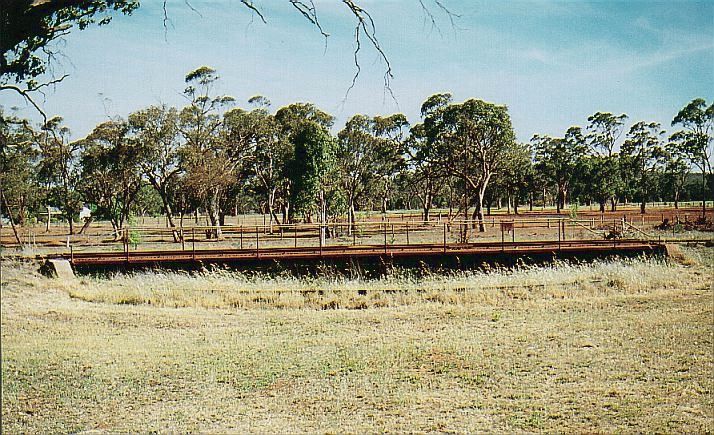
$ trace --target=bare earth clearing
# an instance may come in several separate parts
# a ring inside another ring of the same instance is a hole
[[[153,273],[107,279],[82,277],[72,283],[38,276],[33,265],[6,261],[2,266],[2,420],[4,433],[97,431],[316,432],[447,431],[583,431],[714,432],[714,296],[712,286],[714,255],[713,248],[683,248],[688,266],[653,260],[574,266],[563,265],[513,272],[477,273],[419,280],[399,277],[370,282],[250,278],[223,271],[196,276],[174,273]]]

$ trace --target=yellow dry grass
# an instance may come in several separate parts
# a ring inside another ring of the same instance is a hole
[[[511,432],[515,431],[580,432],[710,432],[714,430],[714,340],[711,248],[684,251],[695,264],[688,266],[648,260],[588,265],[568,265],[418,279],[400,276],[373,282],[252,278],[221,271],[195,276],[173,273],[121,275],[106,279],[81,277],[74,282],[60,282],[38,275],[29,264],[5,263],[2,267],[2,433],[99,432],[363,432]],[[355,298],[365,298],[365,304],[350,305]],[[123,293],[124,303],[111,295]],[[384,304],[366,302],[378,297]]]

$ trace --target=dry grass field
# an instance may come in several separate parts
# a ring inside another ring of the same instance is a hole
[[[417,278],[405,274],[375,281],[249,277],[222,270],[195,275],[165,272],[81,278],[66,283],[39,275],[32,264],[5,261],[2,265],[2,433],[95,432],[328,432],[572,432],[714,432],[714,248],[684,248],[679,263],[653,260],[550,266]]]

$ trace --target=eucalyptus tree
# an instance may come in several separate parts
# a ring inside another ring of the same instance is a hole
[[[183,169],[180,164],[180,152],[181,144],[179,132],[179,116],[177,108],[162,106],[152,106],[135,112],[129,115],[128,122],[133,143],[138,154],[138,161],[145,178],[156,191],[160,198],[162,211],[166,217],[170,228],[175,228],[174,216],[175,208],[174,203],[179,180]],[[179,233],[172,230],[174,241],[179,241]]]
[[[670,137],[670,142],[677,147],[682,155],[687,155],[691,163],[702,173],[702,213],[706,212],[707,186],[707,178],[712,175],[712,159],[714,155],[714,104],[707,106],[705,99],[698,98],[693,100],[678,112],[672,122],[672,126],[679,125],[683,128],[675,133]],[[708,194],[713,196],[710,188]]]
[[[38,170],[39,148],[33,139],[36,134],[29,121],[12,116],[6,116],[0,107],[0,190],[2,194],[0,207],[7,207],[6,211],[9,217],[16,219],[19,225],[24,225],[30,211],[38,206],[42,198],[42,190],[39,185]]]
[[[430,219],[430,212],[433,205],[434,199],[442,189],[440,182],[445,177],[439,165],[435,153],[435,148],[431,146],[425,132],[424,124],[420,123],[413,126],[407,139],[404,148],[407,158],[405,171],[408,175],[408,179],[407,188],[411,189],[421,203],[422,213],[422,219],[428,222]]]
[[[234,102],[234,98],[229,96],[212,96],[213,89],[219,77],[213,68],[202,66],[188,73],[185,78],[187,85],[183,93],[190,103],[181,110],[179,117],[179,129],[185,142],[181,150],[182,165],[186,170],[185,184],[199,197],[207,212],[212,228],[211,234],[214,238],[222,239],[222,232],[220,226],[220,206],[223,196],[236,179],[237,162],[233,157],[233,150],[224,142],[222,133],[223,121],[221,113],[225,108]]]
[[[386,117],[379,116],[373,117],[373,133],[376,140],[374,149],[376,156],[375,172],[379,178],[380,184],[379,188],[381,203],[381,211],[385,214],[389,206],[390,193],[396,178],[399,173],[405,166],[404,151],[404,144],[406,135],[408,132],[409,124],[406,118],[403,114],[394,114]]]
[[[295,153],[294,158],[289,162],[290,168],[288,175],[292,183],[291,200],[293,205],[292,213],[301,213],[309,223],[312,219],[313,214],[317,215],[317,219],[320,224],[320,236],[323,244],[326,236],[324,224],[327,220],[330,205],[329,201],[335,182],[335,141],[324,127],[314,122],[305,122],[294,134]]]
[[[338,133],[336,147],[336,160],[338,167],[340,185],[347,199],[348,231],[351,235],[355,221],[355,214],[356,204],[368,191],[370,187],[378,177],[376,169],[379,162],[379,156],[376,149],[377,143],[374,133],[374,120],[364,115],[355,115],[347,121],[344,128]]]
[[[231,150],[231,157],[234,161],[239,162],[242,170],[237,174],[247,177],[249,172],[258,182],[259,189],[266,199],[265,203],[270,221],[270,231],[272,232],[273,222],[278,223],[275,206],[283,169],[288,153],[284,142],[280,140],[278,125],[273,116],[268,113],[266,109],[261,107],[248,111],[240,109],[233,109],[226,113],[224,120],[224,128],[226,139]]]
[[[422,106],[426,134],[431,145],[437,148],[439,163],[446,171],[462,180],[465,190],[466,206],[464,212],[468,217],[468,205],[472,202],[473,194],[468,192],[475,189],[476,207],[474,215],[478,221],[479,231],[485,231],[483,220],[483,203],[486,191],[493,176],[504,168],[510,151],[516,142],[507,107],[473,99],[457,104],[451,103],[451,96],[447,94],[438,94],[429,98]]]
[[[304,103],[303,102],[290,104],[279,109],[275,114],[275,120],[277,121],[281,144],[284,154],[282,176],[279,188],[283,222],[291,221],[293,215],[293,211],[291,206],[292,190],[292,180],[295,178],[290,174],[291,164],[295,156],[295,136],[301,129],[306,122],[313,122],[328,130],[334,125],[334,117],[320,109],[312,103]]]
[[[567,201],[570,188],[577,175],[584,155],[587,149],[583,135],[580,127],[570,127],[562,138],[555,138],[547,136],[536,135],[531,139],[534,149],[536,166],[539,172],[551,183],[556,186],[556,207],[558,214],[564,208]]]
[[[404,129],[408,124],[404,115],[397,114],[384,117],[378,116],[371,118],[365,115],[354,115],[338,134],[336,153],[340,184],[347,200],[349,230],[351,233],[355,218],[356,204],[364,197],[371,194],[380,197],[382,213],[386,212],[391,188],[403,164],[403,139]]]
[[[80,179],[80,169],[78,163],[79,155],[82,148],[82,141],[70,141],[70,129],[62,124],[63,119],[59,117],[53,117],[43,124],[39,133],[35,138],[36,143],[40,150],[40,162],[38,176],[41,182],[47,186],[48,196],[50,204],[58,207],[61,211],[69,226],[69,233],[74,235],[74,217],[79,213],[82,203],[77,187]]]
[[[81,181],[78,187],[86,200],[97,205],[97,214],[109,220],[117,237],[127,220],[137,195],[143,184],[139,152],[137,148],[129,138],[129,124],[123,120],[111,120],[99,124],[83,141],[83,151],[81,157]]]
[[[621,148],[621,155],[625,167],[632,176],[635,191],[640,198],[640,211],[644,215],[647,199],[655,188],[656,180],[656,172],[661,166],[664,161],[665,153],[662,140],[665,133],[659,123],[641,121],[632,125]]]
[[[687,152],[682,149],[681,143],[669,140],[664,146],[665,154],[665,158],[663,174],[664,185],[668,188],[671,194],[675,209],[679,209],[679,204],[680,198],[692,169],[692,165]]]
[[[617,203],[617,197],[623,187],[619,160],[616,149],[617,143],[624,130],[624,123],[627,118],[627,114],[614,115],[608,112],[597,112],[588,118],[589,123],[586,138],[593,157],[590,166],[594,193],[599,197],[607,195],[611,203],[611,209],[616,211]],[[601,211],[604,204],[601,202]]]
[[[529,185],[529,180],[534,176],[533,153],[531,146],[526,143],[516,143],[508,152],[505,163],[502,170],[497,176],[499,182],[506,194],[508,207],[513,206],[513,210],[515,214],[519,213],[518,209],[521,198],[527,193]]]

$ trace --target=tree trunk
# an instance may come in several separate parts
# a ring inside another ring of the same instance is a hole
[[[0,192],[2,195],[2,200],[3,202],[8,215],[8,218],[11,224],[12,229],[17,242],[18,242],[19,247],[22,248],[23,246],[21,239],[19,235],[13,219],[12,217],[12,213],[10,209],[3,191],[1,187],[0,188]]]
[[[91,217],[86,218],[84,225],[83,225],[78,234],[82,234],[87,230],[94,218],[94,216],[89,216]]]
[[[326,206],[324,194],[324,190],[320,190],[319,197],[319,207],[320,209],[318,215],[318,219],[319,221],[321,246],[325,246],[326,242],[326,225],[325,227],[326,219]]]
[[[355,224],[355,208],[354,199],[351,195],[348,199],[348,235],[352,235],[355,230],[354,226]]]
[[[615,197],[611,197],[613,198],[610,198],[611,206],[611,211],[613,211],[613,212],[617,210],[617,200]]]
[[[175,224],[173,218],[173,211],[171,206],[168,200],[168,196],[166,193],[159,190],[165,215],[169,226],[172,230],[172,235],[174,242],[179,242],[180,238],[179,234],[176,230],[172,229],[175,228]]]
[[[707,162],[705,158],[702,168],[702,217],[703,219],[706,215],[706,202],[707,184],[706,180],[707,174],[706,168],[707,166]]]
[[[423,208],[423,221],[428,222],[430,218],[430,212],[432,200],[431,193],[429,188],[426,189],[428,190],[424,193]]]
[[[274,208],[275,194],[275,189],[270,189],[268,195],[267,200],[269,219],[269,234],[273,234],[273,221],[274,211],[273,213]],[[278,223],[277,220],[276,218],[276,223]]]
[[[214,238],[218,240],[222,240],[222,233],[219,214],[220,212],[219,200],[220,196],[220,192],[216,191],[212,193],[207,205],[208,216],[212,227],[211,234]]]
[[[599,205],[599,209],[601,213],[604,213],[605,211],[605,200],[601,200],[597,202],[600,204]]]
[[[287,224],[291,222],[291,220],[289,212],[289,204],[290,203],[286,202],[282,205],[282,216],[283,224]]]
[[[641,214],[645,214],[646,203],[647,202],[643,199],[640,205],[640,212]]]
[[[26,222],[25,202],[23,198],[20,198],[18,202],[18,225],[21,226],[25,226]]]
[[[483,212],[484,190],[486,189],[480,189],[478,195],[478,199],[476,205],[476,210],[475,210],[479,228],[479,232],[485,232],[485,228],[483,220]]]

